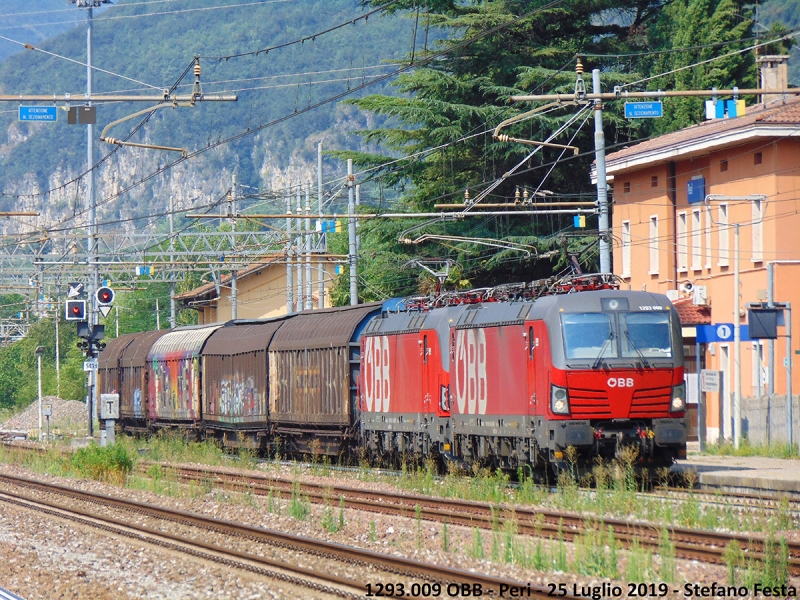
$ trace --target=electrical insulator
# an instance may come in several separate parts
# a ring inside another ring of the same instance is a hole
[[[581,58],[577,58],[577,61],[575,70],[578,75],[582,75],[584,71],[582,63],[580,59]]]

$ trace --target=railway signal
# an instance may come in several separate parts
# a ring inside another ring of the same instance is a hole
[[[65,311],[65,320],[70,321],[86,321],[86,304],[85,300],[67,300]]]
[[[115,296],[113,289],[107,286],[100,286],[97,290],[95,295],[99,311],[102,313],[103,317],[107,317],[111,309],[111,305]]]

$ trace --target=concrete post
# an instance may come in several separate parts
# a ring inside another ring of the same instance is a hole
[[[350,284],[350,305],[358,305],[357,257],[356,236],[356,219],[350,218],[348,222],[349,254]],[[355,214],[354,191],[354,185],[355,179],[353,173],[353,163],[352,159],[348,159],[347,165],[348,204],[348,213],[351,217]]]
[[[605,154],[605,143],[602,116],[602,103],[599,99],[594,101],[595,131],[594,137],[595,145],[597,184],[596,183],[599,212],[599,230],[600,240],[599,244],[600,258],[600,273],[608,273],[612,271],[610,255],[609,232],[609,212],[607,194],[606,165]],[[593,69],[592,74],[593,93],[601,93],[600,69]]]

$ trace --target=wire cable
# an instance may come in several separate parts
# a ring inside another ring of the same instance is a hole
[[[29,50],[35,51],[40,53],[85,67],[89,67],[86,63],[44,50],[27,43],[23,43],[0,34],[0,39],[19,45]],[[129,81],[149,88],[162,90],[163,87],[156,86],[116,73],[98,67],[92,66],[92,70],[103,73]]]

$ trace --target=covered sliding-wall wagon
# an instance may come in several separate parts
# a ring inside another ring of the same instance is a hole
[[[201,385],[200,359],[202,349],[209,336],[220,327],[219,325],[209,326],[180,328],[167,333],[154,342],[147,355],[148,399],[148,410],[149,418],[154,421],[170,421],[175,425],[198,422],[201,418],[201,407],[200,403]]]
[[[222,440],[228,445],[246,445],[259,448],[267,430],[269,414],[268,399],[268,347],[275,333],[284,324],[284,318],[267,321],[234,321],[217,330],[211,335],[202,351],[203,372],[202,391],[202,406],[206,432]]]
[[[380,313],[381,303],[352,306],[300,313],[287,320],[276,332],[269,349],[270,418],[277,434],[290,433],[296,450],[316,453],[337,454],[341,452],[343,442],[352,436],[357,409],[356,396],[356,382],[358,377],[361,333],[369,320]]]
[[[98,365],[97,380],[98,394],[102,394],[119,393],[121,377],[120,359],[124,351],[129,345],[135,341],[140,334],[126,334],[109,341],[106,347],[98,358]]]
[[[146,427],[148,415],[147,410],[147,382],[146,357],[151,347],[156,340],[168,332],[159,330],[137,334],[136,339],[125,348],[120,357],[120,417],[126,428],[139,429]]]

